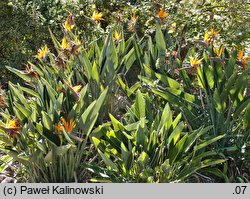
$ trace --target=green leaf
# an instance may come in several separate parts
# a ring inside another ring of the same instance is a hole
[[[56,147],[56,154],[59,156],[64,156],[68,151],[69,150],[73,148],[74,146],[75,145],[68,144],[67,145],[63,145],[63,146]]]
[[[28,109],[18,103],[14,102],[15,109],[16,108],[27,118],[25,119],[29,119],[29,118],[31,114],[31,110]]]
[[[227,108],[224,106],[226,106],[225,102],[222,101],[220,97],[218,89],[216,88],[214,92],[213,98],[214,100],[215,107],[218,113],[223,113],[225,108]]]
[[[120,76],[117,77],[117,82],[125,93],[126,93],[128,97],[133,94],[130,90],[128,86],[125,84]]]
[[[22,87],[20,86],[23,91],[35,97],[35,98],[39,98],[39,94],[35,91],[27,88],[26,87]]]
[[[158,79],[167,86],[171,88],[183,90],[178,82],[171,78],[165,75],[164,75],[157,73],[155,74]]]
[[[122,130],[122,131],[126,129],[125,128],[115,117],[110,114],[109,115],[110,118],[115,132]]]
[[[171,126],[173,121],[172,118],[172,112],[168,103],[167,103],[164,108],[159,126],[160,128],[165,127],[166,127],[167,130],[169,130]]]
[[[246,108],[246,110],[243,117],[242,121],[243,125],[243,129],[245,130],[249,130],[250,128],[250,119],[249,121],[250,115],[250,103]]]
[[[205,141],[202,143],[196,146],[195,147],[196,152],[197,151],[201,149],[206,147],[211,144],[218,141],[219,140],[224,138],[225,137],[225,133],[224,135],[221,135],[209,140]]]
[[[90,182],[97,183],[111,183],[114,181],[101,179],[92,178],[91,177]]]
[[[185,155],[184,153],[185,149],[185,146],[188,139],[188,134],[187,134],[183,136],[178,142],[175,146],[173,144],[169,145],[171,146],[169,149],[169,156],[170,164],[172,165],[176,162],[180,161],[182,157],[186,156]]]
[[[137,147],[139,147],[140,149],[141,146],[145,148],[146,140],[147,139],[144,129],[140,126],[142,125],[139,125],[135,133],[136,137],[135,138]]]
[[[93,111],[92,115],[96,115],[98,112],[99,114],[99,112],[105,101],[107,94],[109,90],[109,87],[107,87],[101,94],[97,100],[96,103],[95,107]]]
[[[143,165],[146,167],[148,165],[149,161],[149,157],[147,153],[143,151],[138,158],[138,161]]]
[[[44,160],[47,164],[51,164],[53,159],[52,151],[49,151],[44,158]]]
[[[133,43],[133,44],[135,51],[136,59],[137,59],[141,67],[142,69],[143,67],[143,59],[142,61],[143,57],[143,54],[141,46],[140,47],[138,43],[134,38]]]
[[[81,116],[79,120],[79,127],[88,135],[89,135],[98,117],[99,113],[100,110],[103,104],[107,94],[108,90],[108,88],[106,88],[102,93],[100,96],[97,101],[93,101],[84,112]]]
[[[154,70],[153,72],[152,68],[144,64],[143,65],[144,70],[146,77],[147,77],[151,79],[155,79],[156,76]]]
[[[46,86],[45,89],[47,90],[49,97],[49,98],[53,103],[54,105],[56,103],[56,99],[58,96],[58,94],[49,83],[49,82],[46,81],[48,80],[43,79],[43,83],[44,82]]]
[[[37,146],[45,155],[47,152],[46,146],[44,142],[37,142]]]
[[[92,129],[94,126],[97,119],[99,115],[97,112],[96,115],[88,114],[88,111],[90,111],[90,109],[87,109],[82,115],[79,126],[86,134],[87,136],[91,133]],[[91,112],[93,110],[92,108]],[[94,104],[95,106],[95,103]]]
[[[223,173],[220,169],[216,168],[211,168],[207,167],[209,168],[204,168],[199,171],[202,173],[210,173],[223,179],[225,179],[223,180],[227,183],[231,182],[230,181],[225,173]]]
[[[20,119],[22,121],[27,119],[27,118],[20,110],[15,107],[13,107],[14,112],[18,119]]]
[[[11,91],[13,95],[14,96],[15,96],[19,99],[19,103],[22,103],[25,107],[29,109],[30,107],[30,106],[27,102],[27,100],[24,96],[21,90],[19,90],[15,87],[13,83],[9,82],[9,88]]]
[[[169,144],[173,141],[174,146],[179,139],[181,134],[181,133],[184,128],[184,126],[185,126],[183,122],[179,123],[170,135],[168,139],[168,144]]]
[[[215,84],[214,77],[214,71],[211,65],[207,65],[203,67],[204,72],[206,80],[210,89],[211,89],[213,88]]]
[[[138,82],[136,83],[132,86],[130,88],[130,92],[133,93],[142,85],[140,84],[142,83]]]
[[[138,90],[136,96],[135,108],[135,112],[138,118],[138,119],[146,117],[145,116],[145,103],[142,93],[141,94],[140,90]]]
[[[225,159],[214,160],[212,159],[207,159],[203,161],[202,160],[200,168],[202,168],[215,165],[223,163],[227,160]]]
[[[92,137],[92,140],[96,148],[98,148],[99,145],[101,141],[97,138],[96,137]]]
[[[176,128],[177,125],[182,117],[182,116],[181,112],[180,114],[178,114],[172,123],[172,127],[175,128]]]
[[[50,118],[49,114],[43,111],[41,112],[42,114],[42,122],[45,128],[49,130],[52,130],[53,128],[53,123],[51,118]]]
[[[133,131],[137,129],[140,124],[140,121],[134,123],[132,123],[125,126],[125,129],[130,132],[131,131]]]
[[[242,112],[250,103],[250,96],[248,96],[242,100],[236,108],[234,113],[233,118],[236,119]]]
[[[157,23],[156,26],[156,33],[155,37],[156,41],[156,45],[158,49],[158,52],[166,54],[165,53],[166,49],[166,45],[164,36],[161,30],[161,27],[159,23]]]
[[[96,62],[94,61],[91,74],[93,75],[91,75],[93,80],[98,84],[99,84],[100,80],[98,68]]]
[[[134,48],[132,48],[123,58],[121,62],[121,64],[124,64],[127,70],[129,70],[136,60],[136,56]]]
[[[7,69],[21,78],[26,81],[29,82],[32,80],[31,76],[30,76],[27,74],[26,74],[23,72],[17,69],[7,66],[5,66]]]
[[[178,173],[177,178],[177,179],[184,180],[188,177],[190,176],[198,170],[201,169],[197,166],[194,166],[193,165],[189,166],[188,167],[186,166],[182,171]]]
[[[12,157],[8,155],[2,155],[0,158],[0,164],[1,162],[0,169],[0,173],[5,173],[5,170],[11,165],[13,161],[13,157]]]
[[[234,72],[227,81],[224,88],[223,89],[222,93],[221,94],[221,98],[222,102],[226,101],[226,99],[230,93],[230,91],[232,88],[232,87],[234,84],[238,75],[238,74],[236,71],[235,74]]]
[[[91,70],[92,66],[90,61],[86,53],[85,52],[84,50],[81,54],[81,56],[79,56],[80,61],[83,65],[84,69],[85,70],[87,74],[86,75],[88,79],[91,79]]]
[[[61,47],[61,45],[56,38],[50,29],[49,30],[54,46],[55,46],[57,50],[58,52]]]
[[[28,159],[22,158],[21,158],[19,153],[17,151],[11,150],[5,150],[3,151],[9,155],[9,156],[14,157],[12,158],[16,161],[19,161],[21,164],[26,165],[28,161]]]
[[[203,74],[203,70],[202,72],[201,67],[197,67],[197,75],[198,83],[201,89],[202,87],[202,89],[206,88],[205,80]]]
[[[107,64],[110,66],[114,66],[113,67],[115,71],[118,65],[118,55],[116,51],[115,45],[113,39],[113,34],[111,34],[109,35],[110,39],[109,37],[109,42],[107,46],[106,53]]]
[[[118,168],[114,162],[113,162],[104,154],[98,149],[97,148],[98,152],[107,166],[111,167],[112,170],[117,171],[118,171]]]
[[[68,142],[69,143],[73,145],[74,145],[74,143],[71,139],[69,135],[70,131],[69,133],[65,131],[64,127],[62,131],[64,135],[64,136]]]
[[[170,104],[177,106],[179,106],[180,108],[181,104],[178,97],[170,92],[168,91],[162,91],[158,89],[152,89],[152,92],[160,96],[169,102],[170,102]]]
[[[124,165],[126,169],[126,171],[128,171],[129,173],[132,163],[132,151],[129,151],[126,147],[122,141],[121,146],[121,157],[124,163]]]

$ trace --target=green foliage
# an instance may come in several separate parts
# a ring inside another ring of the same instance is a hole
[[[249,63],[247,54],[248,18],[243,11],[248,11],[249,7],[234,1],[154,1],[51,1],[10,0],[0,3],[0,15],[2,28],[0,32],[0,66],[21,79],[22,83],[16,83],[15,79],[8,83],[8,90],[0,89],[0,143],[3,154],[0,158],[0,172],[5,172],[9,165],[18,161],[23,175],[21,181],[38,182],[87,182],[90,178],[92,182],[193,182],[193,177],[212,182],[249,182],[250,107],[249,72]],[[7,85],[6,70],[2,70],[1,81]],[[98,20],[91,15],[101,13]],[[31,56],[35,58],[26,62]],[[240,22],[234,24],[234,19]],[[22,70],[25,62],[26,69]]]
[[[14,138],[7,134],[10,127],[6,126],[7,130],[1,131],[1,150],[17,161],[19,161],[26,170],[29,177],[28,181],[35,182],[73,182],[83,178],[84,170],[82,167],[84,161],[86,161],[91,153],[91,149],[88,143],[88,136],[96,122],[98,114],[107,94],[107,89],[102,93],[98,99],[87,105],[76,100],[70,102],[74,108],[69,114],[65,115],[67,109],[68,103],[67,95],[62,93],[58,93],[51,87],[45,79],[37,81],[37,90],[41,92],[35,92],[19,85],[9,84],[10,112],[1,113],[6,121],[10,120],[10,115],[15,115],[22,125]],[[67,121],[75,121],[75,125],[70,129],[71,122],[63,123],[62,127],[60,131],[55,127],[59,125],[62,116]],[[83,100],[89,86],[85,87],[80,95],[80,99]],[[24,95],[29,93],[32,97],[28,98]]]
[[[169,61],[167,57],[162,57],[163,61],[161,67],[157,67],[157,58],[153,55],[157,52],[157,48],[153,50],[153,44],[150,37],[145,43],[150,42],[146,49],[143,44],[140,45],[141,51],[146,51],[144,58],[142,59],[144,63],[144,75],[139,78],[150,87],[149,89],[160,98],[155,98],[160,106],[162,100],[170,103],[177,111],[182,113],[190,130],[199,128],[201,126],[213,126],[213,131],[209,134],[211,137],[225,134],[227,137],[217,144],[217,149],[226,152],[228,156],[239,157],[239,163],[246,158],[248,153],[242,154],[242,149],[248,144],[250,132],[245,116],[248,112],[249,98],[249,88],[248,84],[249,74],[248,64],[240,57],[240,53],[234,52],[230,54],[224,47],[217,48],[211,43],[204,48],[197,45],[193,48],[190,48],[184,61],[175,58]],[[189,59],[190,57],[194,57],[197,55],[202,58],[202,62],[196,66],[192,66]],[[156,47],[157,45],[157,32],[156,34]],[[158,41],[162,39],[158,35]],[[170,65],[175,68],[169,68]],[[221,52],[218,56],[220,48]]]
[[[0,50],[1,54],[0,59],[0,66],[3,70],[5,64],[11,65],[21,69],[25,64],[43,43],[47,43],[50,48],[54,47],[48,32],[50,28],[58,40],[62,35],[61,29],[63,21],[69,13],[74,13],[74,19],[78,28],[75,32],[84,40],[86,45],[95,39],[107,34],[112,27],[122,27],[125,31],[125,39],[134,33],[141,38],[145,33],[150,35],[154,32],[157,21],[167,28],[166,32],[173,36],[175,45],[184,57],[194,38],[198,39],[203,36],[203,32],[211,27],[221,30],[221,40],[231,46],[238,46],[239,49],[246,47],[248,50],[249,41],[248,37],[249,21],[249,15],[247,15],[250,6],[243,1],[205,1],[201,2],[179,1],[125,1],[90,1],[80,0],[76,1],[46,0],[42,1],[18,0],[10,0],[1,2],[0,10],[1,24],[2,28],[0,34],[1,41]],[[94,23],[91,17],[94,10],[102,11],[104,20],[99,23]],[[161,8],[169,14],[163,21],[159,20],[157,13]],[[7,77],[4,71],[2,83],[8,80],[9,72]],[[134,21],[132,20],[133,16],[138,18]],[[167,44],[170,45],[170,40]]]
[[[120,122],[111,115],[110,116],[112,126],[109,127],[105,126],[94,131],[92,135],[92,140],[106,166],[104,170],[112,182],[183,182],[193,174],[200,171],[202,168],[204,173],[206,168],[214,165],[223,163],[225,161],[222,155],[211,149],[207,152],[206,147],[223,138],[224,135],[216,137],[212,139],[203,139],[204,135],[209,133],[212,127],[202,128],[190,132],[186,132],[185,126],[181,119],[181,113],[175,119],[168,103],[162,111],[154,110],[152,102],[147,94],[143,94],[138,90],[135,102],[124,118],[124,122]],[[220,172],[220,177],[226,177]]]
[[[35,28],[34,23],[23,23],[27,21],[32,22],[29,16],[19,10],[15,10],[10,6],[8,5],[8,1],[0,1],[0,26],[2,27],[0,33],[1,44],[0,45],[0,58],[1,80],[1,85],[14,77],[4,69],[4,65],[7,64],[18,65],[16,66],[21,67],[21,64],[25,62],[28,58],[32,56],[32,53],[27,49],[33,49],[34,51],[34,46],[30,45],[30,31],[35,32],[36,26]],[[33,44],[40,45],[37,41],[33,40]],[[23,28],[20,28],[20,24],[22,24]]]
[[[124,49],[120,47],[123,42],[117,46],[114,44],[112,31],[104,43],[93,43],[91,49],[93,50],[88,52],[83,48],[79,46],[75,51],[71,51],[67,48],[63,48],[53,35],[52,37],[59,55],[56,56],[48,51],[37,65],[30,63],[26,71],[20,71],[10,67],[6,67],[27,82],[27,86],[15,85],[9,82],[8,100],[8,110],[1,114],[5,121],[12,121],[10,116],[14,116],[21,124],[17,131],[11,131],[10,126],[2,124],[1,133],[2,150],[14,159],[20,161],[29,174],[34,173],[29,180],[36,182],[71,182],[77,180],[76,176],[82,179],[85,172],[82,168],[84,161],[88,159],[92,152],[91,147],[88,142],[88,137],[96,123],[98,118],[102,120],[109,108],[104,109],[113,105],[106,102],[112,98],[115,87],[115,79],[118,68],[118,59]],[[67,37],[71,37],[72,41],[77,41],[75,36],[69,32]],[[96,64],[95,59],[100,60],[100,62]],[[62,62],[56,62],[57,59]]]

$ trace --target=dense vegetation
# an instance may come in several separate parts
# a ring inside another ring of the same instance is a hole
[[[250,4],[242,0],[228,1],[179,1],[143,1],[129,0],[117,1],[79,0],[73,1],[47,0],[43,1],[19,0],[0,1],[1,42],[0,47],[1,87],[0,92],[0,172],[13,177],[21,182],[205,182],[250,182],[250,105],[249,66],[250,18]]]

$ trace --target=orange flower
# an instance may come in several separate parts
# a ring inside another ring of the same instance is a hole
[[[120,35],[116,30],[114,33],[114,40],[117,44],[119,42],[121,38],[120,39]]]
[[[82,142],[83,140],[83,139],[75,135],[79,134],[79,132],[73,132],[73,129],[75,125],[75,120],[71,119],[69,123],[63,118],[61,119],[62,123],[60,121],[58,125],[55,125],[55,129],[56,128],[58,132],[53,134],[63,134],[63,129],[67,132],[68,136],[78,141]]]
[[[166,18],[169,14],[162,9],[161,8],[157,14],[158,17],[162,20]]]
[[[217,57],[221,57],[223,51],[223,47],[222,46],[219,48],[214,48],[214,51]]]
[[[205,33],[204,38],[205,43],[209,44],[213,42],[214,38],[217,36],[220,31],[221,30],[217,31],[214,31],[213,27],[212,29],[211,27],[210,31]]]
[[[242,56],[244,55],[244,51],[243,50],[239,51],[239,52],[237,56],[238,60],[240,63],[244,71],[246,69],[246,65],[248,60],[250,57],[248,56]]]
[[[77,86],[73,86],[72,89],[77,93],[79,93],[82,87],[82,85],[75,85]]]
[[[7,134],[8,132],[9,137],[14,138],[16,138],[19,134],[20,127],[20,123],[18,119],[14,118],[16,119],[12,119],[8,121],[7,121],[5,126],[0,125],[0,129],[4,130]]]
[[[190,64],[192,68],[196,69],[201,63],[202,59],[197,59],[199,58],[195,57],[190,56],[189,59],[190,57]]]
[[[137,26],[138,16],[134,16],[136,15],[132,16],[128,24],[128,30],[131,32],[136,32]]]
[[[49,51],[47,46],[46,45],[42,47],[38,50],[38,54],[35,56],[40,59],[44,59],[48,53]]]
[[[30,75],[32,77],[36,79],[38,79],[38,73],[30,66],[29,68],[28,66],[24,72],[24,74]]]
[[[190,61],[189,61],[190,63],[191,64],[185,67],[179,68],[175,70],[175,73],[179,74],[179,71],[183,70],[192,69],[197,69],[197,68],[201,63],[202,59],[198,59],[195,55],[195,57],[189,56]]]
[[[209,33],[210,33],[211,38],[212,37],[216,37],[217,35],[220,31],[219,29],[217,32],[213,30],[215,29],[211,28]]]
[[[99,22],[104,19],[102,18],[103,16],[104,15],[100,12],[98,12],[94,11],[91,18],[95,21],[98,22]]]
[[[63,37],[62,41],[61,46],[63,49],[69,49],[70,47],[70,45],[68,37]]]
[[[80,52],[82,43],[81,42],[77,37],[75,40],[75,42],[73,42],[73,44],[70,52],[72,52],[70,53],[74,55]]]
[[[69,123],[63,118],[61,119],[62,123],[60,121],[58,125],[55,125],[55,127],[58,131],[58,134],[62,134],[62,130],[65,129],[66,132],[69,133],[73,131],[73,128],[75,124],[75,120],[71,119]]]
[[[75,26],[74,19],[72,14],[70,14],[67,18],[64,24],[64,27],[66,31],[71,31],[74,27]]]
[[[80,52],[81,48],[81,44],[80,40],[76,38],[75,41],[70,41],[68,37],[63,37],[61,45],[62,48],[67,54],[71,56],[72,55],[74,55]]]

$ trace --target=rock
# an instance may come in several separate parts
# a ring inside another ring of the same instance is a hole
[[[6,177],[7,176],[1,175],[0,176],[0,182],[2,182]]]
[[[3,183],[15,183],[18,181],[15,179],[4,175],[0,175],[0,182]]]

